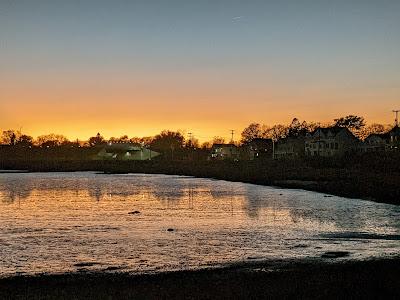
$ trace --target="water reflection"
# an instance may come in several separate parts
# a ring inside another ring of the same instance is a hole
[[[28,198],[31,194],[32,189],[33,191],[33,185],[34,183],[28,178],[22,182],[18,181],[6,180],[0,180],[0,192],[4,194],[6,194],[1,198],[3,202],[8,203],[12,203],[17,200],[22,200]]]
[[[73,194],[78,200],[85,192],[95,203],[112,199],[119,200],[134,197],[147,200],[154,199],[158,201],[167,208],[178,208],[184,202],[189,209],[194,209],[197,202],[212,199],[215,207],[223,208],[232,214],[235,207],[245,212],[248,217],[253,219],[266,218],[277,220],[278,216],[287,216],[290,223],[301,223],[307,221],[323,224],[333,224],[337,227],[346,230],[364,227],[370,220],[371,205],[374,210],[381,209],[381,205],[370,202],[355,201],[344,199],[337,201],[337,197],[326,196],[315,193],[305,193],[301,191],[290,191],[272,189],[250,184],[241,184],[222,181],[207,180],[206,184],[201,180],[177,176],[169,176],[167,181],[165,176],[159,175],[121,175],[109,176],[101,174],[81,173],[72,173],[73,177],[63,173],[45,173],[41,174],[0,174],[0,193],[2,202],[8,204],[27,199],[34,193],[52,195]],[[394,214],[399,213],[396,208]],[[268,212],[267,216],[262,212]]]
[[[400,241],[389,237],[400,233],[400,207],[396,206],[336,197],[326,197],[322,194],[299,190],[287,190],[241,183],[175,176],[155,175],[109,175],[90,173],[39,173],[35,174],[0,174],[0,275],[18,271],[32,273],[38,272],[75,271],[77,266],[93,261],[92,268],[122,267],[132,271],[171,270],[185,268],[191,268],[244,260],[248,257],[272,258],[318,256],[320,251],[344,250],[357,253],[357,258],[396,253],[400,248]],[[133,211],[141,212],[136,214],[128,214]]]

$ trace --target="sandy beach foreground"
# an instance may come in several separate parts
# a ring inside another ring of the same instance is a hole
[[[249,263],[221,268],[192,271],[181,271],[155,274],[135,275],[125,273],[89,272],[73,273],[58,275],[20,276],[0,279],[0,299],[7,299],[215,299],[219,298],[232,299],[268,298],[325,299],[341,299],[345,298],[360,299],[400,299],[400,257],[361,261],[343,261],[331,258],[316,260],[260,262]]]

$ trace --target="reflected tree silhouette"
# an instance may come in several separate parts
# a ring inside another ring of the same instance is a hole
[[[167,205],[169,207],[170,205],[175,206],[185,199],[187,187],[187,185],[178,180],[174,180],[174,184],[167,184],[162,180],[157,178],[151,186],[150,192],[153,197],[162,203]]]
[[[6,203],[13,203],[17,200],[22,200],[26,199],[30,196],[32,191],[34,188],[34,182],[31,181],[33,180],[28,179],[24,180],[23,184],[20,184],[19,180],[14,180],[11,178],[8,178],[4,179],[0,179],[0,192],[3,192],[5,196],[2,201]]]
[[[36,177],[31,174],[13,174],[0,177],[0,193],[2,202],[11,204],[19,200],[27,199],[32,195],[32,191],[39,193],[43,191],[62,194],[73,191],[77,195],[81,192],[87,192],[88,196],[95,201],[100,201],[108,195],[116,197],[125,198],[137,195],[147,195],[147,199],[156,200],[167,207],[176,207],[183,202],[188,203],[188,208],[193,208],[196,200],[203,194],[209,199],[208,195],[214,200],[225,204],[224,208],[240,205],[248,217],[254,219],[260,218],[262,210],[268,210],[266,217],[274,218],[278,215],[289,215],[293,223],[314,222],[321,224],[332,224],[341,230],[352,231],[369,227],[371,212],[370,207],[361,201],[357,201],[304,191],[281,192],[280,190],[271,190],[261,186],[207,180],[203,181],[191,178],[169,177],[167,181],[163,176],[152,175],[134,176],[107,176],[84,173],[80,175],[68,176],[49,174]],[[380,204],[374,204],[375,210]]]

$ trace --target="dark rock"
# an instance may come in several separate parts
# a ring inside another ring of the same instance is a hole
[[[335,258],[346,257],[350,255],[350,252],[344,251],[329,251],[331,252],[326,252],[320,257],[325,258]]]
[[[292,247],[293,248],[306,248],[310,246],[303,244],[302,244],[297,244]]]
[[[136,214],[140,214],[141,212],[136,210],[136,211],[129,212],[128,214],[135,215]]]
[[[76,267],[88,267],[99,264],[100,263],[92,262],[80,262],[82,263],[77,263],[73,265]]]
[[[168,228],[167,231],[170,232],[174,231],[174,229],[172,228]]]
[[[122,269],[122,267],[116,266],[110,266],[104,269],[106,271],[113,271]]]
[[[246,258],[249,260],[260,260],[263,258],[261,257],[254,257],[250,256]]]

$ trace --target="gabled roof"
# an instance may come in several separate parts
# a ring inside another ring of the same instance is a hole
[[[140,144],[130,143],[116,143],[114,144],[108,144],[104,146],[105,151],[109,153],[115,152],[128,151],[137,151],[141,150],[142,146],[141,148]]]
[[[322,128],[320,127],[314,130],[308,137],[314,138],[336,138],[340,135],[341,138],[345,137],[350,138],[355,140],[359,140],[348,128],[344,127],[335,126],[331,126],[331,127]]]
[[[229,143],[231,144],[216,143],[211,146],[213,147],[220,147],[222,148],[227,147],[231,148],[229,147],[237,147],[236,145]]]
[[[292,137],[292,136],[279,139],[276,143],[278,145],[286,144],[291,143],[304,143],[305,139],[306,138],[302,135],[297,137]]]
[[[255,138],[250,142],[272,142],[272,139],[268,138]]]
[[[400,127],[397,125],[396,125],[387,133],[391,136],[400,136]]]
[[[372,138],[373,137],[378,137],[382,139],[388,139],[390,138],[390,134],[388,132],[386,133],[375,133],[368,135],[366,139]]]
[[[367,138],[367,139],[371,137],[379,137],[383,139],[390,139],[391,136],[400,136],[400,127],[396,125],[390,131],[383,133],[378,133],[370,134]]]
[[[324,127],[326,128],[320,127],[316,128],[311,134],[313,135],[317,133],[320,130],[324,135],[328,135],[330,133],[334,135],[335,136],[339,133],[343,131],[343,130],[348,131],[349,131],[348,128],[344,127],[334,126],[330,126],[332,127]]]
[[[272,143],[272,139],[262,138],[256,138],[252,140],[251,141],[246,143],[248,145],[271,145]]]

